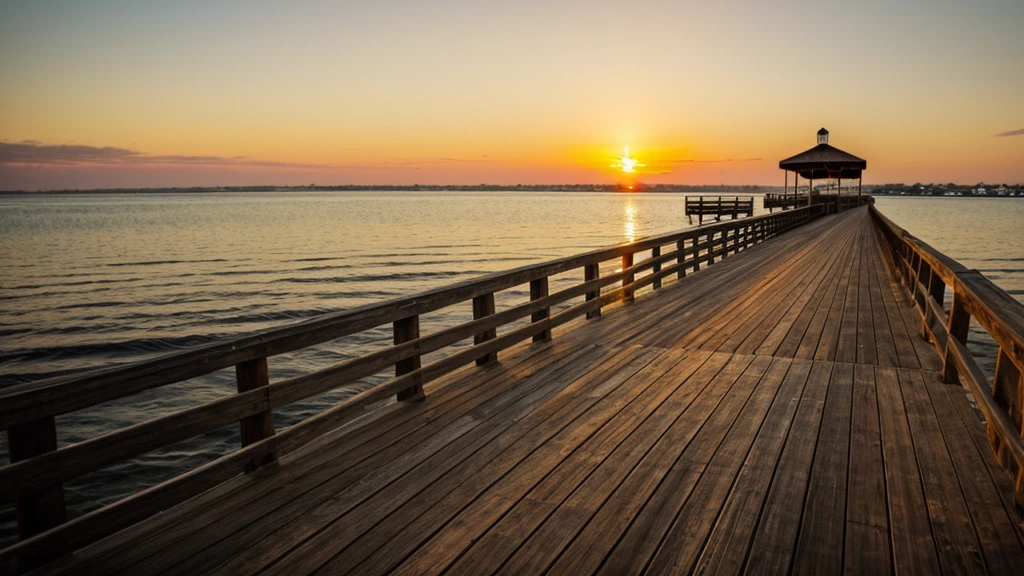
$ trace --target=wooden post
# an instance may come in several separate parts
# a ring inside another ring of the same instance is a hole
[[[676,244],[677,255],[676,264],[682,265],[685,260],[685,254],[684,249],[685,239],[679,239]],[[681,279],[685,277],[686,274],[684,266],[680,266],[677,272],[677,279]]]
[[[657,258],[661,256],[661,246],[656,246],[652,248],[652,258]],[[653,265],[652,272],[654,275],[660,272],[662,268],[661,262],[657,262]],[[661,279],[655,279],[652,284],[652,289],[657,289],[661,287],[662,283]]]
[[[936,271],[930,269],[928,287],[928,295],[935,299],[940,308],[943,308],[944,304],[945,285],[941,278]],[[930,324],[931,309],[925,301],[925,314],[923,318],[922,331],[922,336],[927,340],[931,331]]]
[[[486,317],[494,314],[495,310],[494,293],[488,293],[473,298],[473,312],[474,320]],[[496,329],[492,328],[474,335],[474,345],[478,345],[496,337]],[[476,359],[476,365],[481,366],[497,361],[497,352],[491,352]]]
[[[1020,387],[1021,373],[1013,363],[1002,347],[1000,347],[997,360],[995,374],[992,387],[992,396],[998,406],[1016,423],[1021,411]],[[999,461],[1006,468],[1013,460],[1005,449],[1003,441],[994,433],[995,426],[988,427],[990,441]]]
[[[598,279],[600,275],[598,262],[593,264],[589,264],[584,267],[585,282],[587,282]],[[600,296],[600,290],[596,290],[592,291],[588,291],[585,295],[585,300],[588,301],[594,300]],[[599,306],[594,310],[589,311],[585,314],[587,319],[598,317],[602,314]]]
[[[236,377],[237,389],[239,393],[255,390],[269,385],[269,379],[267,361],[264,357],[243,362],[236,365]],[[241,445],[244,447],[275,435],[272,407],[265,411],[240,419]],[[271,452],[260,457],[251,458],[245,465],[245,471],[250,472],[263,465],[268,464],[276,460],[276,452]]]
[[[924,301],[925,295],[918,292],[918,284],[924,285],[927,281],[930,268],[928,264],[919,255],[914,285],[911,288],[915,303],[922,315],[926,313],[925,300]],[[922,282],[922,276],[926,279]]]
[[[624,271],[633,266],[633,253],[626,253],[622,255],[622,270]],[[634,290],[630,288],[623,291],[623,302],[634,302]],[[634,281],[634,275],[631,273],[624,273],[622,281],[623,288]]]
[[[530,299],[532,301],[547,297],[549,294],[549,285],[547,276],[530,281]],[[544,321],[549,317],[550,311],[550,307],[546,307],[541,310],[533,313],[530,320],[534,323]],[[549,341],[551,338],[551,329],[546,329],[533,336],[533,342]]]
[[[836,211],[838,214],[841,210],[841,176],[837,180],[837,190],[836,194],[837,196],[836,207]]]
[[[66,519],[65,499],[62,483],[39,487],[39,491],[16,498],[16,511],[19,539],[23,540],[64,523]],[[42,419],[12,426],[7,431],[10,463],[14,463],[57,450],[57,435],[54,417],[48,417]],[[25,568],[37,565],[46,558],[28,559]]]
[[[965,307],[962,296],[954,292],[953,299],[949,315],[947,328],[948,336],[943,362],[942,375],[942,382],[949,384],[955,384],[959,382],[956,365],[952,357],[953,345],[951,341],[954,338],[962,344],[966,345],[970,321],[970,316]]]
[[[907,278],[908,280],[907,285],[909,302],[913,302],[916,306],[916,300],[914,296],[916,289],[916,283],[918,278],[919,264],[919,257],[916,251],[912,250],[911,249],[909,262],[910,270]]]
[[[396,346],[420,338],[419,315],[414,315],[409,317],[397,320],[393,324],[393,341]],[[395,376],[401,376],[421,369],[421,359],[419,347],[417,345],[415,356],[397,362],[395,366]],[[422,401],[425,397],[422,385],[422,375],[416,378],[413,387],[397,392],[397,401]]]
[[[692,246],[694,261],[694,270],[695,272],[700,270],[700,250],[699,246],[700,242],[700,235],[698,234],[693,237],[693,246]]]
[[[858,179],[858,193],[857,191],[858,206],[861,205],[862,199],[861,193],[862,181],[862,176],[859,176]]]

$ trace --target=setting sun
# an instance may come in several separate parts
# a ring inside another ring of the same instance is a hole
[[[629,156],[629,147],[625,145],[623,154],[621,157],[617,157],[618,162],[610,166],[613,168],[617,168],[626,173],[634,173],[638,167],[642,167],[644,165],[639,163],[637,159]]]

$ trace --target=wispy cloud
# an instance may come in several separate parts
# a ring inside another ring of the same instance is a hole
[[[31,140],[27,140],[18,143],[0,142],[0,164],[13,165],[109,165],[117,166],[166,165],[223,166],[271,168],[333,169],[341,168],[356,169],[378,168],[392,166],[412,166],[491,162],[486,156],[475,158],[464,158],[446,157],[401,159],[365,164],[318,164],[285,162],[255,159],[244,156],[154,155],[131,149],[70,144],[64,145],[50,145]]]
[[[132,165],[158,164],[171,165],[238,166],[263,167],[320,168],[329,168],[329,165],[280,162],[255,159],[242,156],[229,157],[190,155],[151,155],[139,151],[114,147],[102,147],[83,145],[49,145],[30,140],[17,143],[0,142],[0,164],[43,165],[72,165],[87,164]]]
[[[1002,137],[1017,136],[1024,135],[1024,129],[1015,130],[1001,133],[994,136],[998,137]]]
[[[667,162],[671,164],[700,163],[721,163],[744,162],[762,161],[762,158],[754,158],[736,159],[728,158],[726,159],[711,159],[707,160],[689,159],[684,159],[668,160]]]

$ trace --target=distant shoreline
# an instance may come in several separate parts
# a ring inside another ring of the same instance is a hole
[[[31,191],[21,190],[0,190],[0,194],[97,194],[198,193],[239,192],[356,192],[375,191],[420,192],[428,191],[439,192],[636,192],[659,193],[698,192],[704,193],[741,191],[753,194],[780,191],[783,187],[750,185],[637,185],[632,189],[627,186],[614,184],[587,184],[511,185],[482,185],[375,185],[303,186],[239,186],[217,187],[163,188],[72,189]]]
[[[66,189],[62,190],[0,190],[0,196],[61,195],[115,194],[123,195],[158,194],[263,193],[344,192],[546,192],[569,193],[681,193],[710,195],[723,194],[748,194],[752,195],[792,193],[792,189],[778,186],[746,185],[637,185],[632,189],[622,185],[609,184],[541,185],[375,185],[361,186],[353,185],[331,186],[252,186],[165,188]],[[1024,197],[1024,186],[1019,185],[1005,189],[989,188],[979,193],[971,186],[922,188],[900,184],[865,185],[862,193],[880,196],[918,197]],[[855,189],[847,189],[844,193],[856,194]]]

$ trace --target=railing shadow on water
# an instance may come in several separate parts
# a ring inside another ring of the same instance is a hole
[[[541,342],[551,339],[552,330],[569,322],[599,317],[603,306],[634,301],[638,291],[655,289],[836,209],[828,204],[814,206],[693,228],[507,271],[393,300],[332,313],[303,322],[120,367],[12,387],[0,391],[0,427],[7,431],[11,463],[0,468],[1,503],[17,502],[19,542],[0,551],[0,566],[30,566],[104,537],[241,474],[251,472],[386,403],[423,399],[424,385],[467,365],[495,363],[501,351],[526,340]],[[236,442],[236,449],[197,462],[194,468],[68,520],[64,486],[137,456],[171,448],[196,438],[214,438],[222,445]],[[233,380],[236,391],[204,403],[66,445],[57,445],[57,423],[62,416],[215,375],[226,382]],[[308,350],[368,334],[390,334],[390,339],[373,350],[307,374],[276,374],[267,358]],[[421,320],[442,309],[465,305],[464,321],[427,333],[420,332]],[[281,413],[312,399],[322,402],[311,407],[283,419]],[[330,397],[340,388],[358,383],[358,392],[345,398]]]

